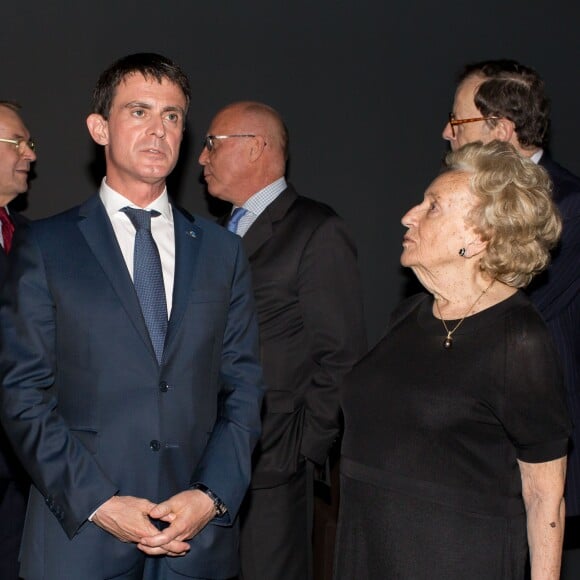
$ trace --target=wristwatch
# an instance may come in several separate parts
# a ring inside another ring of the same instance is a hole
[[[228,510],[226,506],[220,498],[210,489],[205,485],[201,483],[193,484],[193,489],[197,489],[201,491],[207,495],[213,502],[216,513],[216,517],[221,517],[225,515]]]

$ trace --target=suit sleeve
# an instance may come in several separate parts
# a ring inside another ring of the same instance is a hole
[[[35,485],[44,497],[47,505],[60,522],[67,535],[72,538],[94,510],[118,491],[98,465],[89,451],[72,435],[58,409],[58,386],[55,381],[56,306],[52,298],[39,246],[31,229],[26,236],[21,236],[14,249],[14,263],[1,294],[0,305],[0,370],[3,380],[0,396],[2,422],[16,452]]]
[[[305,396],[305,413],[301,449],[301,454],[319,465],[324,462],[331,446],[338,436],[340,427],[339,416],[338,384],[341,378],[366,351],[367,346],[362,304],[362,294],[355,247],[346,230],[343,221],[336,216],[330,216],[313,233],[306,246],[300,262],[298,278],[298,292],[304,325],[309,340],[310,356],[315,369]]]
[[[576,297],[580,291],[580,192],[576,192],[565,197],[559,205],[563,223],[562,235],[558,245],[552,256],[552,261],[547,271],[539,275],[537,279],[532,281],[529,292],[531,299],[538,308],[547,322],[560,315]]]
[[[230,301],[222,349],[220,376],[221,386],[220,412],[202,458],[193,475],[191,484],[200,483],[205,485],[224,502],[228,509],[227,516],[215,522],[226,525],[234,520],[245,494],[251,478],[251,456],[261,431],[260,411],[263,394],[262,370],[259,362],[258,331],[249,267],[239,241],[231,287]]]

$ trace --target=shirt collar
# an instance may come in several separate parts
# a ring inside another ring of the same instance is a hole
[[[257,216],[261,214],[264,209],[278,197],[287,187],[287,183],[284,176],[283,176],[252,195],[243,205],[243,207],[252,213]]]
[[[99,192],[100,197],[110,218],[114,215],[119,212],[125,207],[138,207],[138,206],[110,187],[106,182],[106,176],[102,181]],[[167,192],[166,186],[160,196],[156,198],[153,202],[144,208],[138,209],[154,210],[158,211],[166,221],[172,221],[172,211]]]
[[[540,161],[542,157],[543,153],[543,149],[539,149],[529,158],[536,164],[538,164]]]

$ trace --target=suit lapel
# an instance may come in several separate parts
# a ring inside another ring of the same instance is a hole
[[[296,199],[297,195],[293,187],[289,185],[260,215],[252,225],[242,239],[244,249],[249,259],[272,235],[273,233],[273,225],[282,219]]]
[[[190,299],[195,272],[197,268],[199,253],[202,241],[203,232],[194,222],[194,218],[177,207],[173,206],[175,245],[175,263],[174,286],[172,301],[172,308],[165,345],[164,359],[171,347],[172,339],[176,336],[177,330],[182,320]]]
[[[79,228],[96,259],[107,277],[133,324],[154,358],[155,354],[143,317],[140,304],[113,229],[105,209],[98,196],[94,196],[79,208]]]

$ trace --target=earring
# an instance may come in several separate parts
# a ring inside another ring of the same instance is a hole
[[[458,252],[461,257],[464,257],[466,253],[466,249],[464,247],[460,249],[459,252]]]

